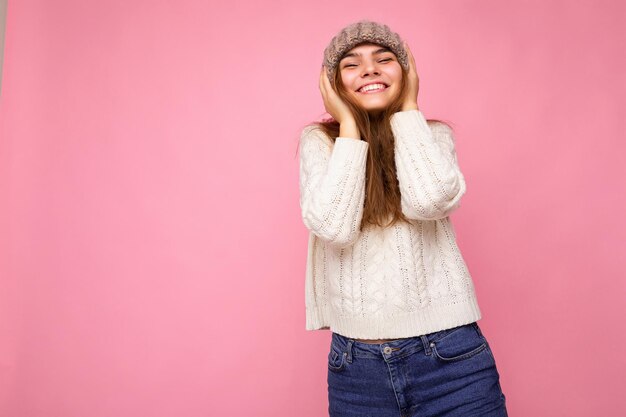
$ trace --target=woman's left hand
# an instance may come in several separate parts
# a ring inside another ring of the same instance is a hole
[[[404,101],[402,108],[402,111],[411,110],[418,110],[417,99],[419,88],[419,78],[417,74],[414,57],[413,56],[406,41],[404,41],[404,46],[408,56],[409,66],[406,95]]]

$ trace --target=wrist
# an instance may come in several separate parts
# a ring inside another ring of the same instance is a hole
[[[402,111],[417,110],[419,110],[419,108],[416,102],[407,102],[409,103],[404,103],[402,107]]]
[[[340,123],[340,129],[339,136],[357,139],[361,139],[359,130],[357,126],[356,121],[352,120],[347,120]]]
[[[340,126],[356,126],[356,121],[353,117],[349,117],[344,119],[339,122]]]

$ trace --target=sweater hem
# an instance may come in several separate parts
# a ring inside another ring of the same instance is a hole
[[[479,320],[482,316],[476,297],[474,296],[456,302],[452,304],[439,305],[427,307],[417,311],[395,316],[385,316],[379,315],[375,316],[333,315],[328,305],[323,307],[317,306],[306,307],[306,330],[316,330],[329,329],[333,332],[350,338],[369,339],[384,339],[403,338],[419,336],[471,323]]]

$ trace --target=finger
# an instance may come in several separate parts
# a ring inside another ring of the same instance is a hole
[[[325,92],[325,86],[324,82],[325,72],[325,68],[323,65],[320,73],[319,84],[320,90],[323,92]]]
[[[322,80],[322,81],[325,87],[327,86],[328,79],[327,72],[325,64],[322,68],[322,74],[321,72]]]
[[[326,69],[325,65],[324,67],[324,84],[327,89],[330,88],[331,88],[330,83]]]
[[[409,47],[407,42],[405,41],[404,43],[406,51],[407,51],[407,55],[409,56],[409,61],[413,63],[414,65],[415,61],[413,55]]]
[[[407,51],[408,55],[412,56],[412,53],[410,48],[407,42],[406,41],[404,42],[405,48]]]

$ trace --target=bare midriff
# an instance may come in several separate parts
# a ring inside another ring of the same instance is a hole
[[[355,340],[363,343],[374,344],[379,344],[388,342],[396,340],[401,340],[399,339],[353,339]]]
[[[396,340],[402,340],[400,339],[353,339],[356,341],[369,344],[379,344],[388,342]],[[329,328],[331,327],[327,326],[322,328],[323,329],[331,329]]]

